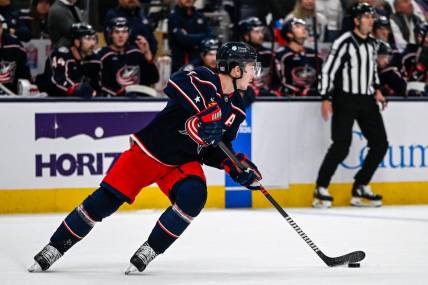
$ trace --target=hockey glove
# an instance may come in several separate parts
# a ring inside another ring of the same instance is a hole
[[[203,110],[195,115],[191,117],[186,121],[185,126],[186,131],[190,138],[200,145],[206,146],[209,145],[217,145],[222,139],[222,133],[223,126],[221,110],[217,104],[215,104]]]
[[[94,90],[90,84],[86,82],[83,82],[79,84],[75,91],[75,96],[86,98],[91,98],[94,91]]]
[[[222,165],[224,169],[234,181],[243,186],[251,190],[257,190],[261,189],[259,185],[252,185],[253,183],[262,179],[262,176],[255,164],[251,162],[245,154],[241,153],[237,153],[236,156],[239,161],[244,165],[248,167],[244,170],[241,170],[238,165],[236,165],[231,159],[227,158],[223,161]]]

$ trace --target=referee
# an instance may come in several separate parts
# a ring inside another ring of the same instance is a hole
[[[313,207],[330,207],[333,200],[327,189],[331,179],[338,166],[347,156],[351,142],[353,125],[356,120],[368,144],[369,150],[362,166],[355,176],[352,191],[351,206],[382,206],[382,196],[374,194],[368,185],[372,177],[388,148],[388,142],[382,117],[377,102],[382,103],[382,109],[386,108],[386,101],[380,91],[380,83],[377,71],[377,47],[376,40],[370,36],[376,15],[374,8],[365,2],[360,2],[353,6],[351,14],[355,25],[354,31],[348,31],[334,41],[331,51],[323,67],[320,85],[320,93],[322,97],[322,116],[326,121],[332,112],[332,143],[320,167],[316,184]]]

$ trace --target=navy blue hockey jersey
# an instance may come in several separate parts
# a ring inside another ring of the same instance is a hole
[[[124,88],[130,85],[148,85],[156,83],[159,79],[159,73],[155,63],[146,61],[144,54],[136,47],[132,45],[128,45],[123,52],[118,52],[109,47],[105,47],[100,50],[98,54],[101,61],[101,69],[102,76],[101,83],[103,92],[107,95],[116,96],[125,95]]]
[[[190,117],[203,110],[213,103],[217,103],[221,109],[224,126],[223,140],[227,145],[231,146],[231,142],[236,136],[240,125],[246,117],[244,109],[245,107],[242,97],[237,91],[230,94],[223,94],[219,77],[207,68],[203,67],[198,67],[194,71],[188,72],[178,72],[173,75],[164,91],[170,97],[166,107],[159,113],[149,125],[132,136],[133,140],[137,143],[148,153],[154,158],[166,164],[173,165],[180,165],[190,161],[197,161],[214,167],[221,168],[221,163],[226,157],[218,147],[208,146],[204,147],[198,144],[187,135],[185,131],[185,123]]]
[[[101,63],[97,55],[95,54],[90,55],[83,59],[79,60],[75,58],[71,50],[66,47],[61,47],[53,50],[46,62],[44,73],[38,76],[36,80],[36,83],[41,91],[47,92],[51,96],[69,96],[76,95],[74,92],[78,85],[84,82],[89,83],[93,89],[98,92],[100,91]]]
[[[294,51],[288,47],[286,47],[277,52],[276,57],[277,63],[277,70],[281,79],[282,86],[283,90],[282,90],[285,95],[294,95],[298,96],[315,95],[320,95],[316,92],[317,76],[322,65],[322,59],[316,55],[314,50],[307,48],[305,48],[304,52],[299,53]]]
[[[5,85],[9,89],[13,92],[17,92],[17,85],[18,79],[26,79],[31,81],[31,77],[30,70],[27,63],[27,56],[25,51],[18,39],[6,33],[2,33],[0,41],[0,83]]]

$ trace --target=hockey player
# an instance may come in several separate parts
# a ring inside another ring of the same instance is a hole
[[[307,35],[306,24],[302,19],[292,18],[283,25],[281,32],[282,37],[288,42],[287,46],[277,52],[276,57],[278,67],[277,68],[282,85],[282,93],[291,96],[310,96],[319,95],[317,91],[317,77],[322,64],[322,59],[316,56],[314,50],[304,47],[304,45]]]
[[[416,40],[416,44],[408,44],[402,54],[401,63],[401,71],[407,81],[413,81],[426,82],[427,80],[428,64],[427,60],[428,54],[428,23],[424,22],[420,22],[414,29]]]
[[[275,56],[272,50],[264,47],[263,45],[265,38],[266,26],[256,17],[249,17],[239,21],[239,29],[241,40],[247,43],[256,49],[259,61],[261,62],[262,69],[259,77],[255,79],[251,86],[255,96],[267,96],[272,95],[276,96],[280,94],[278,90],[280,86],[279,79],[275,70]]]
[[[129,42],[130,31],[128,22],[126,18],[119,17],[111,20],[107,28],[107,33],[110,38],[110,45],[100,50],[99,55],[102,66],[102,88],[104,95],[111,96],[122,96],[126,95],[125,88],[130,85],[148,85],[156,83],[159,79],[159,74],[156,66],[153,61],[154,57],[149,47],[149,43],[142,37],[138,36],[134,43]]]
[[[377,59],[378,67],[379,77],[381,84],[382,93],[386,96],[406,96],[406,91],[407,85],[406,81],[401,74],[396,66],[391,65],[391,60],[393,56],[393,50],[387,42],[382,41],[378,41],[378,49],[377,53],[378,55]]]
[[[3,84],[6,88],[15,93],[17,92],[17,85],[18,79],[26,79],[31,81],[31,76],[29,68],[27,64],[27,56],[25,51],[18,39],[12,36],[4,30],[3,25],[6,21],[0,17],[0,84]],[[0,95],[2,92],[0,88]]]
[[[196,67],[203,66],[207,67],[214,72],[216,72],[216,68],[217,66],[216,61],[216,57],[217,51],[221,44],[218,38],[214,37],[209,37],[202,40],[200,47],[200,57],[194,60],[188,64],[182,67],[181,70],[186,71],[193,71]]]
[[[350,202],[352,206],[382,206],[382,196],[373,193],[369,184],[379,164],[382,160],[388,148],[388,144],[386,132],[382,117],[377,103],[382,104],[382,109],[386,107],[386,102],[381,90],[376,63],[376,54],[377,44],[375,39],[370,36],[373,26],[376,13],[373,7],[366,3],[362,2],[355,4],[352,8],[352,16],[354,23],[354,29],[345,33],[334,42],[329,55],[323,67],[320,85],[320,93],[322,97],[321,113],[326,121],[332,112],[331,136],[333,141],[320,167],[316,184],[313,207],[330,207],[333,199],[327,190],[332,177],[338,166],[347,156],[352,139],[352,132],[354,121],[357,121],[362,133],[367,140],[369,150],[360,169],[355,176],[352,188],[352,198]]]
[[[54,233],[49,242],[35,257],[35,263],[29,268],[30,272],[46,270],[79,240],[83,239],[96,224],[116,211],[124,202],[132,203],[141,189],[155,182],[170,200],[172,205],[161,215],[148,238],[130,259],[131,264],[125,273],[140,272],[157,256],[163,253],[184,231],[204,207],[207,197],[206,179],[201,166],[203,164],[225,170],[238,183],[250,189],[254,181],[261,178],[256,166],[242,153],[236,155],[252,167],[241,173],[236,166],[216,145],[221,141],[230,147],[232,140],[236,137],[239,126],[245,118],[243,100],[237,89],[245,90],[256,75],[261,66],[256,61],[256,53],[249,45],[237,42],[228,42],[219,49],[217,59],[219,75],[204,67],[199,67],[191,72],[179,72],[173,75],[164,91],[170,97],[167,105],[148,126],[131,136],[132,146],[120,156],[103,180],[100,187],[69,214]]]
[[[68,47],[61,47],[54,50],[47,60],[44,73],[36,78],[36,83],[41,91],[47,92],[51,96],[76,96],[90,98],[100,92],[100,61],[94,52],[97,45],[97,37],[95,31],[92,26],[85,23],[77,23],[72,25],[71,32],[72,44]]]

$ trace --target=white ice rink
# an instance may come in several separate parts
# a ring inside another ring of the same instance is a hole
[[[25,269],[31,264],[33,255],[42,248],[65,215],[61,214],[41,215],[0,215],[0,284],[52,284],[56,285],[81,284],[256,284],[410,284],[428,284],[428,206],[407,207],[385,207],[376,209],[335,208],[328,210],[304,209],[289,209],[290,215],[326,255],[335,256],[356,250],[364,250],[367,255],[360,268],[328,268],[275,210],[205,210],[194,222],[182,236],[165,254],[158,257],[151,263],[144,273],[126,277],[123,272],[131,255],[146,239],[161,211],[145,211],[118,213],[99,224],[88,237],[73,248],[46,273],[29,274]]]

